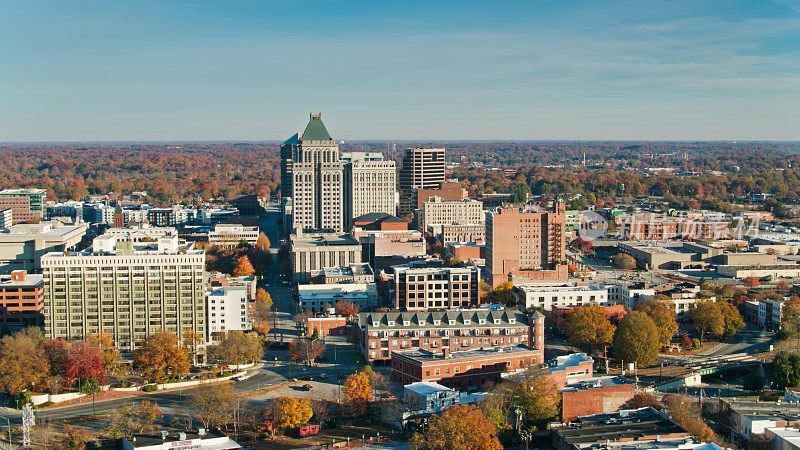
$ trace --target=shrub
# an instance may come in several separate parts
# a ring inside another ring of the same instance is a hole
[[[743,380],[743,387],[746,391],[755,392],[759,392],[763,390],[764,386],[764,378],[758,374],[754,373],[746,376]]]
[[[145,392],[153,392],[157,390],[157,385],[155,384],[149,384],[142,387],[141,390]]]
[[[700,348],[701,345],[699,339],[695,338],[693,339],[692,340],[692,345],[694,349]]]
[[[56,403],[54,403],[50,401],[47,401],[37,406],[34,408],[39,409],[49,407],[54,405]]]

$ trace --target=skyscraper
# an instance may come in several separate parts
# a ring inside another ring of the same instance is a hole
[[[344,230],[343,179],[344,164],[340,159],[338,146],[328,132],[321,119],[321,114],[311,114],[309,122],[302,134],[295,134],[281,145],[281,174],[282,198],[291,199],[292,213],[287,216],[291,223],[287,224],[290,231],[321,231],[340,232]]]
[[[394,161],[386,161],[381,153],[369,152],[356,152],[340,154],[338,146],[322,123],[321,114],[311,114],[309,123],[302,134],[295,134],[281,145],[281,184],[286,228],[291,232],[341,232],[352,227],[352,218],[374,212],[396,215],[396,169]]]
[[[400,206],[399,213],[401,217],[412,214],[417,204],[416,189],[439,189],[445,180],[445,148],[411,148],[406,150],[399,175]]]

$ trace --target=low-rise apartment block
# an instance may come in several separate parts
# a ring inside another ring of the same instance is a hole
[[[419,267],[395,266],[393,272],[394,308],[409,311],[419,310],[465,308],[478,305],[479,301],[480,268],[473,266],[460,268],[448,267]]]
[[[513,286],[517,305],[523,309],[540,308],[548,311],[557,308],[561,308],[594,305],[609,306],[613,303],[609,302],[608,289],[604,287],[589,285],[582,286],[575,284],[546,285],[541,284],[525,284]]]
[[[368,362],[379,361],[387,362],[394,351],[423,349],[435,353],[446,350],[451,353],[459,351],[490,347],[503,347],[523,344],[538,349],[544,349],[544,316],[538,312],[529,316],[517,310],[464,309],[464,310],[407,312],[372,312],[359,314],[359,326],[361,350]]]

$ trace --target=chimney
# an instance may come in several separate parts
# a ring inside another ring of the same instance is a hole
[[[17,282],[22,282],[26,280],[27,275],[27,271],[25,270],[15,270],[11,272],[11,280]]]

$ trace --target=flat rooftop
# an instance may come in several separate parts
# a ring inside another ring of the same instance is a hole
[[[730,408],[743,416],[765,420],[787,421],[792,422],[800,420],[800,404],[783,402],[779,403],[775,402],[735,401],[729,401]]]
[[[466,359],[493,357],[500,355],[516,355],[534,352],[537,351],[533,348],[521,345],[507,347],[478,349],[456,352],[451,353],[449,357],[445,358],[442,353],[433,353],[427,350],[419,349],[406,351],[394,352],[393,353],[416,360],[420,362],[451,361]]]
[[[17,195],[42,194],[46,194],[46,189],[32,188],[18,188],[16,189],[8,189],[0,190],[0,195]]]
[[[604,444],[608,442],[631,441],[651,436],[654,438],[660,435],[662,440],[665,435],[684,435],[674,439],[689,438],[688,432],[658,412],[649,407],[636,410],[625,410],[614,413],[606,413],[580,417],[569,425],[552,429],[556,434],[568,444],[580,448],[588,448],[596,444]]]
[[[12,288],[21,287],[32,287],[43,283],[43,275],[39,274],[27,274],[25,280],[21,281],[16,281],[11,279],[11,275],[0,275],[0,289]]]
[[[631,381],[624,377],[620,376],[602,376],[600,377],[585,378],[573,383],[569,383],[566,387],[562,388],[562,392],[575,392],[595,388],[600,388],[628,384],[633,384]]]
[[[57,221],[48,221],[35,224],[19,224],[13,225],[8,229],[0,231],[0,241],[9,238],[23,238],[48,237],[57,238],[88,229],[88,224],[83,223],[79,224],[67,225]]]
[[[349,246],[360,245],[359,241],[355,239],[352,235],[346,234],[310,234],[308,235],[295,235],[291,236],[291,243],[293,247],[297,246],[304,247],[316,247],[339,246]]]

